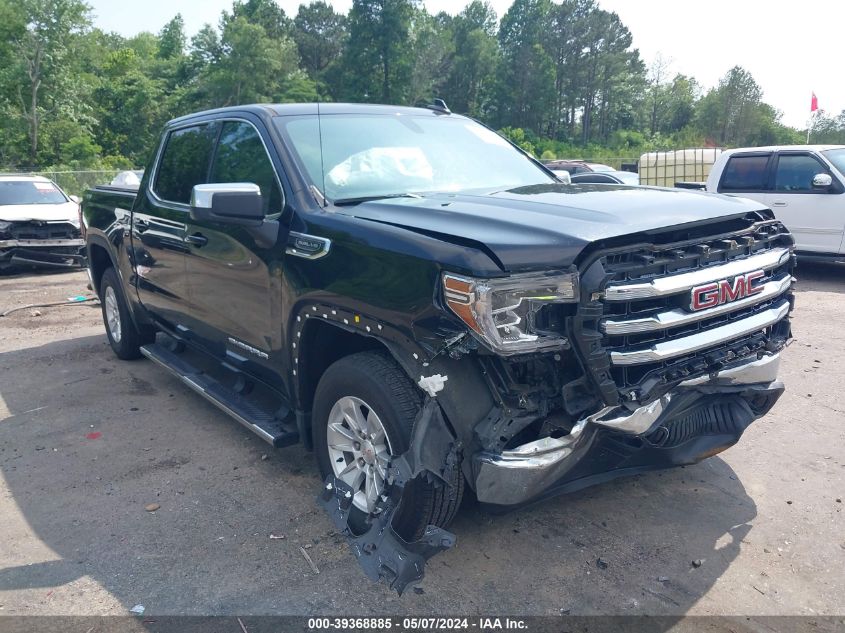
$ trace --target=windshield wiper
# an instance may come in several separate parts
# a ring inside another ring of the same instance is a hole
[[[412,193],[396,193],[392,194],[387,194],[367,196],[336,199],[332,203],[337,206],[347,206],[372,201],[395,198],[421,198],[422,196]]]

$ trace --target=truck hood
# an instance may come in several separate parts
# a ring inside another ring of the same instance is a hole
[[[463,244],[480,246],[507,272],[568,267],[588,243],[620,236],[661,231],[673,226],[706,222],[763,210],[764,206],[746,199],[683,190],[625,186],[545,184],[489,193],[446,193],[428,194],[419,198],[394,198],[367,202],[344,208],[341,212],[358,218],[392,225]]]
[[[70,201],[65,203],[55,204],[0,205],[0,221],[12,221],[16,222],[33,220],[51,222],[55,221],[76,223],[78,219],[78,207],[77,203]]]

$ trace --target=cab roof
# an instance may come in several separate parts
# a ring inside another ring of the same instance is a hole
[[[747,152],[763,152],[786,151],[823,151],[837,149],[845,149],[845,145],[838,145],[813,144],[809,145],[787,145],[771,146],[753,147],[735,148],[727,150],[723,153],[729,154]]]
[[[12,181],[35,182],[52,182],[50,179],[43,176],[28,174],[0,174],[0,181],[7,182]]]
[[[202,118],[212,115],[238,114],[249,113],[262,117],[293,116],[324,114],[328,115],[337,114],[373,114],[390,115],[445,116],[466,118],[436,109],[389,105],[350,103],[295,103],[293,104],[253,104],[213,109],[189,114],[172,120],[167,123],[168,127],[186,122],[196,118]]]

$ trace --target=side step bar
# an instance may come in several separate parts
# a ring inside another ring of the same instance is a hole
[[[207,374],[196,368],[163,346],[156,344],[141,346],[141,353],[148,358],[171,372],[189,387],[263,439],[276,447],[288,446],[299,442],[299,436],[292,414],[289,419],[282,420],[275,415],[260,408]]]

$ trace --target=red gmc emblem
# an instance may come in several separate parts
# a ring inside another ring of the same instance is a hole
[[[766,275],[762,269],[735,277],[732,281],[725,279],[692,288],[692,310],[701,310],[715,307],[757,294],[763,291],[763,286],[756,283]]]

